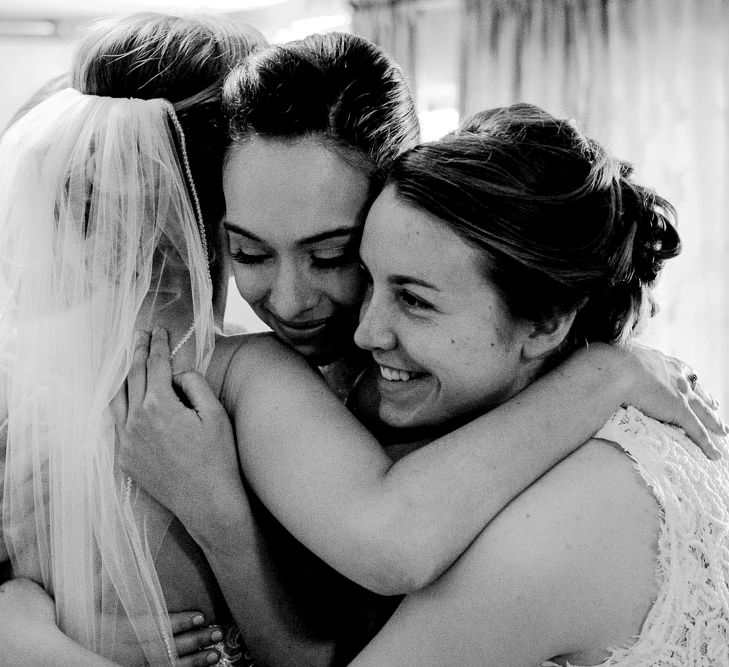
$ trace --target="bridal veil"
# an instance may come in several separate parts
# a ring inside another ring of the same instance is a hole
[[[135,329],[181,323],[171,336],[172,349],[184,348],[191,367],[204,372],[213,346],[212,297],[202,222],[184,151],[184,136],[168,101],[99,97],[65,88],[38,105],[10,127],[0,141],[0,398],[5,396],[7,453],[3,497],[3,530],[15,575],[33,578],[54,595],[60,629],[91,650],[119,662],[158,665],[176,663],[168,616],[153,561],[170,519],[169,513],[143,492],[115,466],[115,430],[108,405],[124,381],[131,362]]]

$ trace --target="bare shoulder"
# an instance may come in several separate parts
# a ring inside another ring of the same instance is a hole
[[[298,354],[280,342],[269,332],[217,337],[212,359],[207,374],[207,379],[211,387],[229,409],[242,397],[243,393],[273,387],[281,388],[299,380],[310,381],[314,378],[318,378],[318,373]]]
[[[658,504],[626,454],[615,444],[600,440],[591,440],[545,475],[506,507],[467,552],[466,565],[471,558],[471,575],[477,579],[480,567],[490,571],[490,578],[511,581],[504,589],[514,588],[508,604],[516,600],[525,607],[520,612],[533,623],[523,631],[543,644],[550,657],[564,655],[577,664],[591,664],[607,657],[606,647],[629,643],[639,632],[658,591],[655,575],[660,514]]]

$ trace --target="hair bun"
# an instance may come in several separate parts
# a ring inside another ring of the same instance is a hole
[[[632,262],[634,275],[644,284],[650,284],[655,281],[665,261],[678,255],[681,250],[681,242],[676,226],[676,212],[672,205],[652,190],[638,185],[628,179],[633,169],[628,163],[621,163],[621,192],[623,215],[627,221],[632,221],[635,230],[633,239]]]

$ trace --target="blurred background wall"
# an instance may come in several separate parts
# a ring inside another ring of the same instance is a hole
[[[591,135],[606,142],[615,154],[634,163],[639,181],[652,185],[678,207],[684,254],[669,263],[657,291],[662,309],[646,333],[645,340],[693,364],[705,385],[724,403],[729,401],[729,228],[726,222],[729,198],[729,0],[208,0],[172,4],[159,1],[39,0],[0,0],[0,126],[4,126],[14,111],[42,82],[68,68],[69,38],[77,26],[95,15],[143,9],[196,9],[228,13],[259,28],[271,41],[283,41],[314,32],[350,29],[379,43],[399,61],[410,78],[426,138],[436,138],[456,126],[460,118],[482,108],[520,101],[534,102],[554,114],[576,119]],[[241,304],[231,299],[230,318],[253,328],[257,326]]]

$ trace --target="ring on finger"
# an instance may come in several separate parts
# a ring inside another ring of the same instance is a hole
[[[698,379],[698,375],[694,372],[692,372],[688,377],[687,379],[690,385],[692,390],[695,390],[696,388],[697,383]]]

